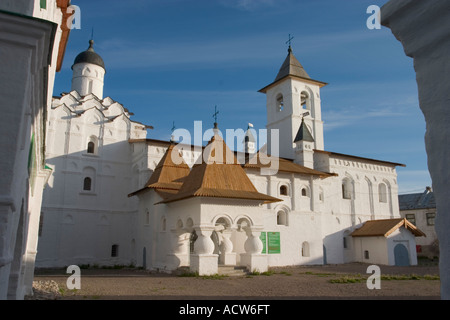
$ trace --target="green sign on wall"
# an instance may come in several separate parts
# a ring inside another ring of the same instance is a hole
[[[267,235],[268,253],[271,254],[279,254],[281,250],[280,249],[280,232],[268,232]]]
[[[280,232],[261,232],[260,238],[263,244],[263,247],[262,254],[267,254],[265,253],[272,254],[277,254],[281,253],[280,246]]]

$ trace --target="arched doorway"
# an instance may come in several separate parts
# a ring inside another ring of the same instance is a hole
[[[394,248],[394,253],[395,265],[398,266],[408,266],[410,265],[409,260],[409,254],[407,249],[404,244],[398,243]]]

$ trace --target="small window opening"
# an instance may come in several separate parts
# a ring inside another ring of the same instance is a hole
[[[277,96],[277,109],[279,112],[283,110],[284,108],[284,103],[283,96],[280,94],[281,95]]]
[[[287,213],[283,211],[278,211],[277,214],[277,225],[283,225],[287,226]]]
[[[286,196],[288,195],[288,191],[287,186],[284,185],[280,187],[280,195]]]
[[[95,152],[95,146],[94,142],[90,141],[88,144],[87,151],[87,153],[92,154],[96,153]]]
[[[90,191],[92,187],[92,179],[89,177],[85,177],[87,178],[84,178],[83,186],[83,190],[88,191]]]
[[[119,247],[119,245],[115,244],[113,246],[112,244],[111,251],[111,257],[118,257],[119,251],[118,253]]]

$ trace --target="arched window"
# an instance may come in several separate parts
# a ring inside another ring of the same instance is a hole
[[[281,187],[280,185],[280,195],[287,196],[288,196],[288,187],[286,185],[282,185]]]
[[[88,141],[87,152],[89,154],[94,154],[95,152],[95,143],[91,141],[89,143]]]
[[[345,178],[342,182],[342,195],[343,199],[351,199],[352,197],[353,189],[351,180],[349,178]]]
[[[91,167],[85,167],[83,170],[83,174],[84,178],[83,179],[83,183],[82,190],[85,191],[94,191],[95,189],[95,178],[96,176],[95,169]]]
[[[97,136],[93,135],[89,137],[87,144],[87,154],[97,154],[98,139]]]
[[[276,99],[277,111],[282,111],[284,108],[284,101],[283,96],[282,94],[278,94]]]
[[[277,225],[282,225],[287,226],[287,213],[283,210],[281,210],[277,212]]]
[[[310,255],[310,250],[309,243],[305,241],[305,242],[302,243],[302,257],[309,257]]]
[[[83,183],[83,190],[86,191],[90,191],[92,188],[92,179],[89,177],[85,177]]]
[[[309,110],[311,110],[311,103],[310,94],[306,91],[302,91],[301,94],[301,105],[302,109]]]
[[[382,183],[380,183],[378,187],[379,198],[379,202],[386,203],[387,203],[387,189],[386,184]]]
[[[308,187],[304,186],[303,186],[301,190],[301,195],[304,197],[310,197],[310,192]]]

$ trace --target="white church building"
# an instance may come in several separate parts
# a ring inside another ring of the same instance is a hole
[[[267,138],[268,144],[259,151],[255,150],[251,128],[246,132],[244,152],[230,151],[216,122],[212,138],[206,146],[194,146],[147,138],[148,126],[130,119],[131,112],[110,97],[102,97],[106,66],[90,42],[89,48],[77,56],[74,62],[71,92],[55,97],[48,115],[46,159],[52,173],[43,197],[37,267],[61,267],[71,265],[136,265],[150,270],[171,271],[184,267],[200,274],[216,274],[220,265],[245,267],[249,271],[264,271],[273,266],[360,262],[391,265],[416,265],[417,261],[415,237],[425,235],[399,214],[396,167],[403,164],[325,151],[320,90],[326,83],[312,79],[295,57],[291,48],[274,81],[259,91],[267,96],[267,130],[279,134]]]

